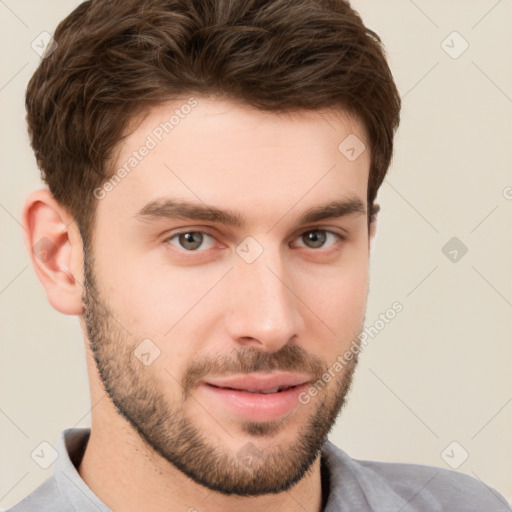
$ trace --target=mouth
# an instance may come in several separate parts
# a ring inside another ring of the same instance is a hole
[[[243,389],[228,387],[217,386],[210,384],[211,386],[216,387],[220,389],[224,389],[236,391],[242,391],[250,393],[270,394],[279,393],[291,389],[297,386],[279,386],[269,389]]]
[[[308,375],[279,372],[280,373],[260,374],[249,374],[237,375],[225,378],[209,378],[204,380],[205,383],[218,388],[229,389],[258,393],[275,393],[307,383],[310,379]]]
[[[237,418],[253,421],[269,421],[281,418],[291,413],[300,403],[298,399],[299,394],[307,389],[310,379],[308,375],[288,374],[280,373],[261,375],[256,374],[236,376],[229,378],[210,378],[201,382],[199,390],[207,395],[208,400],[215,408],[220,407],[232,417],[233,413]]]

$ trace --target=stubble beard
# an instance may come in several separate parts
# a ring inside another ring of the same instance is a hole
[[[134,356],[134,350],[141,340],[133,341],[117,320],[117,316],[98,289],[93,269],[93,257],[84,250],[84,291],[82,297],[84,309],[84,319],[91,350],[104,388],[120,415],[127,420],[152,451],[159,455],[198,484],[226,495],[255,496],[286,491],[304,477],[315,461],[346,400],[357,364],[357,354],[330,383],[307,405],[311,410],[296,435],[287,445],[266,449],[262,439],[271,440],[273,435],[286,427],[288,419],[265,422],[242,422],[239,427],[246,436],[255,441],[248,441],[237,451],[212,443],[186,413],[185,407],[197,378],[208,373],[213,368],[233,373],[278,370],[305,371],[315,376],[315,383],[327,369],[325,364],[296,345],[286,345],[274,353],[243,349],[233,356],[187,368],[182,379],[183,398],[171,404],[165,396],[163,378],[176,387],[177,381],[163,371],[158,376],[152,366],[146,367]],[[230,435],[238,436],[235,429],[230,427]]]

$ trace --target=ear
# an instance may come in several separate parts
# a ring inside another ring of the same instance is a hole
[[[377,228],[377,216],[380,210],[380,206],[378,204],[374,204],[372,211],[368,228],[369,230],[369,236],[368,238],[369,250],[371,247],[376,234]]]
[[[376,234],[377,228],[377,219],[375,215],[371,220],[369,226],[369,247],[373,241]]]
[[[23,209],[23,223],[25,230],[25,243],[35,271],[45,290],[49,303],[58,311],[67,315],[80,315],[82,311],[83,247],[81,235],[73,218],[54,198],[48,189],[42,189],[29,194]]]

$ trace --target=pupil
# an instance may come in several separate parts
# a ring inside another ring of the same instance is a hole
[[[184,248],[191,249],[196,249],[201,245],[202,241],[202,234],[197,232],[193,233],[185,233],[180,236],[180,243]]]
[[[307,244],[312,242],[312,246],[311,243],[310,246],[317,248],[322,246],[325,242],[326,238],[326,234],[322,231],[311,231],[306,234],[307,241],[306,239],[306,244]]]

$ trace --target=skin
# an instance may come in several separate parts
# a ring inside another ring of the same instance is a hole
[[[365,209],[370,157],[368,149],[352,162],[337,147],[351,133],[366,143],[362,124],[342,111],[269,113],[225,101],[197,97],[198,105],[118,184],[97,203],[93,242],[85,252],[75,221],[47,190],[36,191],[28,198],[24,210],[25,238],[35,270],[53,307],[64,314],[80,316],[86,348],[92,410],[91,436],[78,472],[92,490],[112,510],[172,511],[193,509],[214,511],[249,510],[322,510],[320,447],[343,405],[357,360],[345,365],[308,404],[299,404],[277,421],[247,421],[227,409],[199,384],[203,377],[283,370],[306,372],[313,382],[348,349],[363,327],[368,289],[369,250],[376,224],[368,226],[366,211],[297,226],[297,221],[304,211],[334,200],[360,199]],[[238,212],[246,221],[244,226],[190,219],[137,217],[137,213],[150,202],[176,198]],[[154,107],[137,120],[114,156],[117,169],[181,103],[175,102]],[[250,235],[263,251],[251,264],[241,258],[236,248]],[[142,341],[149,339],[160,355],[147,367],[133,355]],[[208,232],[196,251],[184,249],[176,232]],[[51,258],[37,258],[31,248],[45,236],[53,245]],[[312,247],[305,233],[325,235],[325,243]],[[241,455],[249,449],[253,455],[250,464]]]

